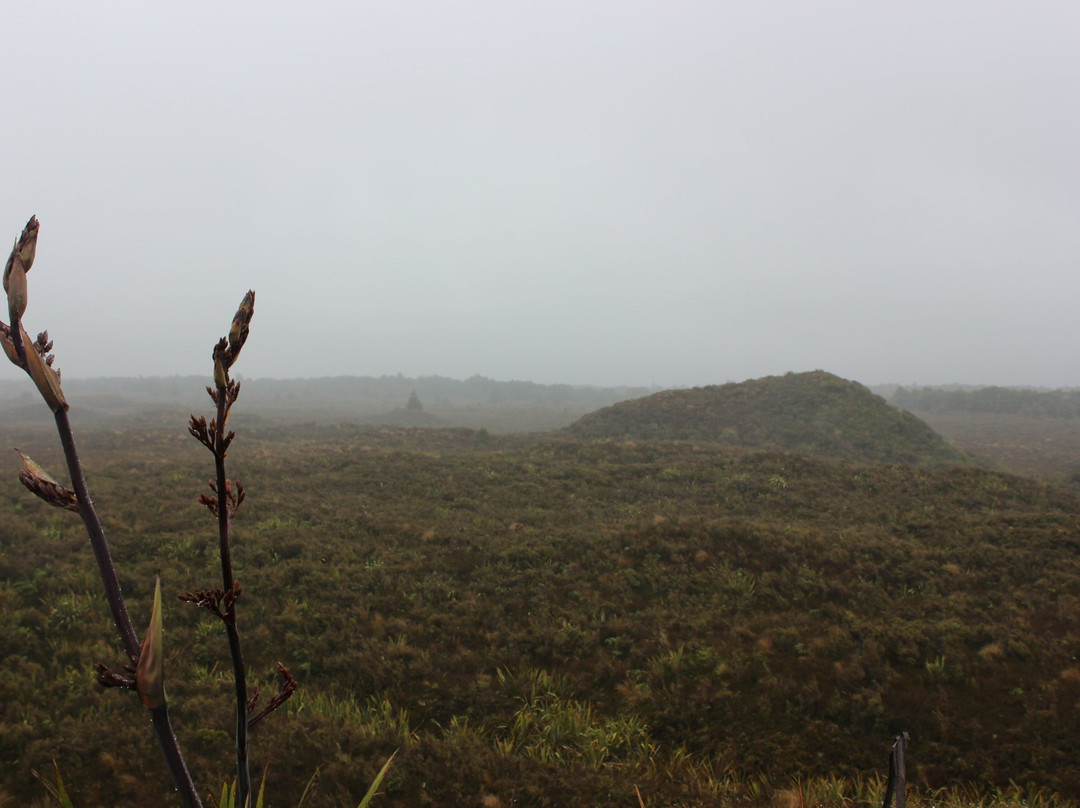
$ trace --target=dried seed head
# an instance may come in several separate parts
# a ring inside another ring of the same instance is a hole
[[[145,705],[151,709],[165,705],[165,694],[163,682],[163,626],[160,578],[156,581],[151,620],[145,637],[142,643],[136,671],[136,689]]]

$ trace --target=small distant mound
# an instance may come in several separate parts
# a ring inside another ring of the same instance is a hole
[[[573,436],[590,439],[677,440],[718,443],[763,451],[778,451],[843,459],[861,463],[902,463],[925,466],[940,466],[967,462],[965,456],[953,449],[921,419],[893,407],[862,385],[820,370],[806,373],[791,373],[724,385],[663,392],[610,406],[585,416],[567,429]]]

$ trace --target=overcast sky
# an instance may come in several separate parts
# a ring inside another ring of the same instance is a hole
[[[584,384],[700,385],[820,368],[864,382],[1080,386],[1080,4],[1065,2],[564,2],[394,2],[7,3],[0,66],[5,118],[0,133],[0,233],[13,240],[31,213],[42,221],[39,255],[29,279],[28,332],[49,328],[62,371],[74,377],[210,373],[210,351],[249,286],[258,292],[252,337],[236,369],[248,378],[397,374]]]

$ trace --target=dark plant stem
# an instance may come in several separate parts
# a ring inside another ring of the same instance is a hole
[[[140,651],[140,644],[128,613],[103,527],[91,500],[66,409],[60,409],[54,415],[73,487],[77,497],[78,511],[85,525],[96,560],[114,622],[127,655],[132,665],[137,662]]]
[[[250,792],[250,778],[248,758],[248,722],[246,673],[236,621],[235,599],[231,599],[222,618],[226,628],[233,667],[236,698],[236,755],[238,798],[238,805],[246,805]],[[235,585],[231,560],[230,542],[232,506],[228,492],[225,464],[226,445],[224,428],[229,408],[229,398],[227,389],[217,389],[217,412],[215,432],[215,460],[218,508],[219,546],[224,592],[233,592]]]
[[[77,497],[78,511],[84,522],[97,563],[115,625],[119,633],[125,652],[133,665],[140,655],[140,645],[128,613],[102,524],[90,498],[67,412],[61,408],[54,415],[73,487]],[[202,808],[202,804],[171,726],[166,705],[150,710],[156,737],[178,793],[185,808]]]
[[[184,808],[202,808],[202,804],[180,749],[179,744],[172,727],[166,704],[150,710],[155,733],[159,746],[170,772]]]

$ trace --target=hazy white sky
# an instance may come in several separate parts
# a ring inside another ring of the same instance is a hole
[[[38,260],[31,274],[27,331],[50,329],[60,366],[69,376],[209,374],[211,348],[249,286],[258,291],[252,337],[237,368],[244,376],[433,375],[594,384],[702,385],[816,367],[866,382],[1080,385],[1080,272],[1080,5],[1067,2],[591,2],[264,2],[7,3],[0,60],[5,116],[0,135],[0,233],[13,240],[31,213],[43,222]]]

